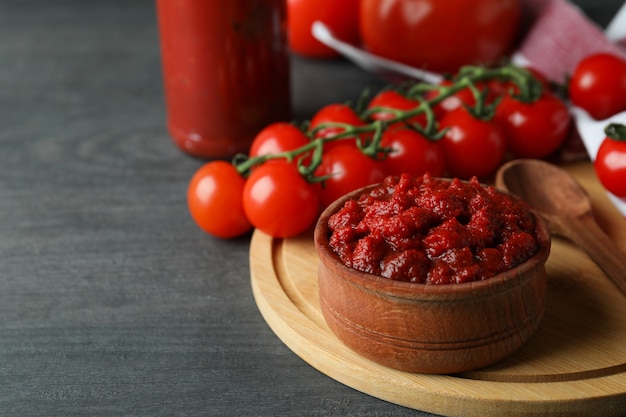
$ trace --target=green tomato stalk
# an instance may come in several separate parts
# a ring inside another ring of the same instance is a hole
[[[488,68],[480,66],[466,66],[460,69],[459,73],[451,79],[451,85],[433,85],[425,83],[413,83],[404,93],[406,97],[417,100],[419,104],[411,110],[402,110],[380,107],[371,108],[360,112],[359,117],[363,120],[367,120],[374,114],[381,112],[392,114],[393,118],[383,121],[377,120],[362,126],[355,126],[343,123],[325,123],[309,130],[301,128],[311,142],[294,150],[250,158],[245,155],[236,155],[232,162],[241,175],[247,176],[253,167],[273,159],[284,159],[297,162],[299,173],[310,182],[322,182],[325,178],[315,177],[314,172],[322,162],[324,144],[334,141],[349,139],[356,139],[357,146],[365,155],[375,158],[392,150],[381,146],[382,135],[389,124],[403,123],[419,132],[431,140],[439,140],[446,132],[439,130],[433,108],[447,98],[467,88],[472,92],[475,100],[474,106],[468,109],[474,117],[486,120],[492,119],[500,99],[487,103],[488,89],[478,89],[477,84],[481,82],[495,80],[512,83],[515,87],[509,93],[513,98],[525,102],[533,102],[541,96],[543,86],[528,70],[511,64],[496,68]],[[315,138],[316,132],[330,127],[342,128],[341,132],[331,136]],[[426,122],[424,127],[417,123],[407,123],[408,120],[421,114],[425,116]],[[429,99],[424,99],[424,94],[430,92],[438,92]],[[309,164],[304,162],[305,157],[311,155]],[[364,143],[362,136],[372,137]]]
[[[604,131],[607,137],[613,140],[619,141],[626,142],[626,125],[618,123],[611,123],[605,127]]]

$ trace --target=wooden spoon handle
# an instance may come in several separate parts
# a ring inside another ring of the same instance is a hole
[[[595,221],[591,215],[586,215],[570,221],[564,231],[567,236],[587,252],[587,253],[626,296],[626,256],[604,232]]]

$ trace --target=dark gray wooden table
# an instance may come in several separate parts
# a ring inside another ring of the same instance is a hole
[[[427,414],[397,406],[361,393],[330,379],[295,356],[271,331],[259,313],[250,291],[248,261],[249,237],[228,241],[217,240],[201,232],[190,220],[185,203],[186,183],[203,162],[183,155],[172,145],[164,127],[164,106],[153,0],[0,0],[0,416],[271,416],[423,416]],[[293,70],[296,117],[304,120],[325,103],[357,98],[362,88],[381,86],[381,82],[344,61],[317,62],[294,58]],[[605,25],[622,1],[578,1],[592,18]]]

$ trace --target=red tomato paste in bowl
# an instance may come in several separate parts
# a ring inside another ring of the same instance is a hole
[[[340,209],[329,218],[329,246],[348,267],[394,280],[426,284],[448,284],[483,280],[515,267],[533,256],[539,249],[535,231],[536,221],[526,204],[518,198],[479,183],[476,178],[466,181],[435,178],[426,175],[417,178],[388,176],[381,184],[353,199],[347,200]]]

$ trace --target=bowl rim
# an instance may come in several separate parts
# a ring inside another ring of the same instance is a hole
[[[524,262],[508,270],[482,280],[459,283],[437,284],[416,283],[394,280],[352,268],[344,264],[337,254],[330,248],[328,240],[328,220],[345,202],[358,196],[382,184],[376,183],[352,191],[339,198],[329,205],[320,215],[314,229],[314,242],[320,261],[326,265],[330,263],[339,270],[341,278],[376,293],[392,297],[420,299],[426,299],[431,298],[435,301],[443,301],[447,295],[457,301],[464,293],[468,298],[474,296],[478,292],[486,291],[493,292],[506,291],[524,281],[532,279],[534,275],[526,273],[544,265],[549,256],[551,248],[551,237],[545,221],[537,210],[529,206],[529,210],[535,219],[535,234],[539,247],[536,253]],[[493,187],[497,192],[508,195],[519,201],[523,201],[517,196],[509,192]],[[451,182],[453,178],[436,178]]]

